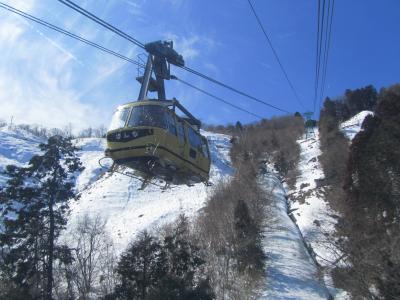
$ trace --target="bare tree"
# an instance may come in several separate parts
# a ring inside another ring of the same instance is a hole
[[[107,294],[113,287],[113,269],[115,262],[114,251],[111,239],[108,236],[105,229],[106,222],[99,215],[92,217],[88,215],[84,215],[77,223],[72,234],[73,241],[76,243],[73,249],[73,254],[74,260],[73,265],[74,283],[79,294],[82,299],[87,299],[90,294],[100,290]]]

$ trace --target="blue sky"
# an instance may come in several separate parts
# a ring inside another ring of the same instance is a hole
[[[16,16],[0,8],[0,119],[9,120],[12,115],[17,123],[35,123],[47,126],[62,127],[69,123],[77,130],[90,126],[107,125],[113,111],[117,105],[137,98],[139,85],[135,80],[138,71],[135,66]],[[143,42],[165,39],[173,39],[176,48],[184,57],[188,66],[289,111],[305,111],[296,100],[260,30],[246,0],[93,0],[77,1],[78,4]],[[346,90],[372,84],[378,88],[399,82],[400,58],[400,0],[336,0],[330,56],[327,78],[326,94],[331,97],[340,96]],[[291,80],[307,109],[311,109],[313,100],[316,36],[317,0],[252,0],[254,5],[284,65]],[[2,0],[7,3],[132,58],[141,53],[140,49],[54,0]],[[229,107],[176,82],[167,82],[167,96],[175,97],[204,122],[216,124],[234,123],[238,120],[244,123],[255,121],[253,117]],[[235,94],[176,68],[172,68],[172,73],[212,93],[265,117],[283,114]]]

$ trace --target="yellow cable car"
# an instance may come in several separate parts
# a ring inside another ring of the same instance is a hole
[[[131,102],[119,106],[114,114],[107,136],[107,148],[104,155],[112,158],[116,165],[123,165],[143,173],[145,178],[160,177],[169,182],[173,181],[184,182],[192,181],[199,182],[208,182],[211,159],[207,139],[200,134],[201,122],[195,118],[176,100],[165,100],[164,79],[170,79],[169,64],[183,65],[183,59],[172,48],[172,42],[153,42],[145,45],[149,54],[144,75],[136,79],[142,84],[138,101]],[[147,99],[147,91],[158,91],[158,99],[151,100]],[[179,116],[177,112],[178,108],[183,116]],[[154,70],[156,79],[151,78]]]

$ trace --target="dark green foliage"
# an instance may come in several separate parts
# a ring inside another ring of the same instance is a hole
[[[349,115],[342,114],[344,118],[349,118],[361,111],[368,110],[373,110],[377,102],[377,91],[371,84],[363,88],[352,90],[346,90],[345,95],[345,99],[344,97],[343,103],[346,107]]]
[[[206,278],[200,273],[202,265],[205,263],[200,254],[199,248],[190,241],[187,218],[182,215],[169,233],[161,241],[144,232],[121,257],[117,270],[120,280],[115,290],[115,296],[119,299],[181,299],[206,300],[214,298],[212,290]]]
[[[268,201],[264,191],[258,186],[256,178],[257,172],[249,163],[249,168],[242,167],[233,180],[228,183],[220,183],[214,190],[198,220],[198,238],[202,244],[202,248],[206,250],[206,261],[207,271],[218,299],[253,299],[257,297],[258,288],[264,281],[265,260],[260,258],[265,256],[259,243],[262,238],[261,229],[266,218],[266,208]],[[243,205],[247,207],[244,211],[240,211]]]
[[[294,115],[296,117],[302,117],[301,113],[297,111],[296,111]]]
[[[341,98],[333,101],[327,97],[324,102],[323,113],[322,111],[320,119],[322,118],[322,113],[326,116],[332,117],[339,121],[343,121],[348,119],[360,112],[366,110],[373,110],[375,107],[378,99],[376,90],[371,84],[363,88],[352,90],[349,89],[345,91],[345,95]]]
[[[159,241],[144,231],[139,237],[121,257],[117,268],[117,272],[120,277],[120,281],[115,290],[117,296],[122,299],[145,299],[150,289],[157,286],[166,272],[165,260],[165,256]]]
[[[339,209],[343,217],[338,223],[337,228],[340,235],[346,237],[339,239],[338,245],[343,253],[348,264],[345,269],[338,268],[334,271],[337,282],[351,292],[353,296],[371,299],[400,299],[400,257],[398,249],[400,248],[400,191],[400,84],[386,90],[382,90],[378,96],[375,89],[371,86],[353,91],[347,90],[344,98],[339,101],[326,100],[321,114],[320,123],[321,146],[323,153],[320,158],[329,188],[327,192],[327,200],[335,207]],[[362,110],[370,110],[375,108],[375,114],[366,118],[362,125],[362,129],[353,140],[348,151],[348,142],[338,128],[339,123]]]
[[[320,140],[322,153],[319,159],[322,165],[325,177],[325,182],[331,186],[333,190],[341,191],[343,184],[347,167],[348,151],[348,141],[339,128],[339,124],[340,120],[337,116],[335,109],[335,102],[328,99],[324,102],[324,106],[321,111],[319,124]]]
[[[0,193],[0,203],[2,207],[1,215],[3,219],[3,229],[0,235],[0,242],[3,263],[1,269],[3,276],[8,276],[19,291],[23,293],[27,291],[33,297],[51,298],[53,277],[52,273],[54,260],[58,258],[59,252],[55,242],[61,231],[66,225],[66,214],[69,208],[68,200],[76,196],[74,190],[74,173],[83,168],[75,154],[75,148],[70,141],[60,136],[49,137],[48,143],[39,146],[43,154],[32,157],[27,167],[7,166],[5,174],[9,177],[7,185]]]
[[[237,265],[239,272],[262,273],[264,269],[264,262],[266,257],[262,249],[261,240],[262,237],[260,229],[251,217],[247,204],[243,200],[239,200],[234,211],[234,226],[236,238],[235,257],[237,261]]]
[[[243,130],[243,126],[241,122],[239,121],[237,121],[235,127],[236,131],[241,132]]]
[[[212,289],[206,283],[209,281],[202,279],[197,282],[195,276],[199,271],[205,262],[202,258],[198,247],[190,241],[189,226],[187,218],[182,214],[169,234],[166,235],[163,242],[163,247],[166,259],[167,272],[162,279],[161,283],[157,288],[153,290],[151,299],[161,299],[154,296],[163,295],[162,299],[213,299],[213,294],[206,292]]]
[[[400,245],[400,155],[400,90],[398,85],[381,93],[379,102],[374,116],[368,116],[362,126],[363,130],[354,138],[351,148],[351,154],[349,160],[347,180],[345,186],[348,198],[348,208],[344,225],[345,232],[349,239],[344,242],[344,247],[349,251],[353,267],[357,274],[363,274],[359,279],[360,288],[355,290],[365,296],[370,296],[369,286],[373,284],[378,286],[383,299],[400,299],[399,271],[400,267],[399,249]]]

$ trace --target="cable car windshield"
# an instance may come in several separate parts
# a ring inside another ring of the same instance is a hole
[[[124,127],[128,117],[130,109],[130,107],[125,107],[127,108],[118,109],[114,114],[112,118],[111,125],[110,123],[109,131],[116,129],[118,129]]]
[[[157,105],[143,105],[137,106],[132,108],[131,116],[128,123],[128,127],[145,126],[150,126],[155,127],[166,128],[166,117],[165,119],[166,113],[165,108]]]

